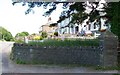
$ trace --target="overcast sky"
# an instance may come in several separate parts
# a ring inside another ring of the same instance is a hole
[[[15,34],[19,32],[26,31],[30,33],[30,34],[34,33],[38,33],[39,31],[40,26],[46,23],[47,23],[47,21],[48,17],[46,17],[42,16],[45,10],[46,9],[41,8],[37,8],[37,7],[34,8],[35,12],[34,14],[31,13],[27,15],[25,15],[25,11],[29,8],[26,6],[23,7],[21,4],[16,4],[14,7],[12,4],[12,0],[1,0],[0,3],[0,26],[4,27],[5,28],[12,33],[13,36],[17,35]],[[51,14],[52,20],[54,22],[55,22],[60,18],[58,17],[62,10],[61,5],[58,5],[59,9],[55,9],[57,10],[55,11]]]

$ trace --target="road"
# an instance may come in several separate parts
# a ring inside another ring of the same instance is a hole
[[[2,73],[118,73],[118,72],[117,70],[105,71],[95,70],[89,67],[66,67],[56,66],[52,66],[48,65],[50,66],[46,65],[19,65],[15,63],[9,59],[9,55],[11,51],[12,45],[13,47],[13,42],[0,42],[0,51],[1,49],[0,55],[2,55],[2,58],[0,58],[2,63],[1,62],[2,69]]]

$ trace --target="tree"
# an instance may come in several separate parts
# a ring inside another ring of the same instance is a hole
[[[93,21],[97,18],[99,18],[99,13],[97,9],[99,6],[99,2],[90,3],[86,2],[85,3],[83,2],[23,2],[22,4],[23,6],[28,5],[29,9],[25,12],[25,14],[29,14],[31,11],[35,11],[33,9],[35,6],[40,7],[44,6],[43,7],[45,10],[49,5],[50,7],[51,8],[47,10],[49,11],[47,11],[42,15],[47,16],[48,16],[56,9],[58,4],[63,4],[63,9],[67,9],[63,11],[62,11],[58,21],[58,23],[64,20],[69,17],[71,17],[72,14],[72,19],[70,23],[78,23],[78,24],[84,21],[87,17],[88,16],[90,16],[90,21]],[[86,7],[90,8],[88,9],[92,9],[92,11],[88,14],[84,13],[82,13],[86,11]],[[13,2],[13,5],[17,3],[20,3],[18,2]],[[106,4],[104,3],[100,3],[104,5],[105,8]],[[104,12],[102,9],[101,13],[103,11]]]
[[[109,8],[106,9],[107,15],[109,19],[110,25],[111,23],[111,30],[114,34],[118,35],[119,41],[120,39],[120,30],[119,32],[120,26],[120,20],[119,22],[120,18],[120,9],[119,11],[120,6],[120,2],[112,2],[110,3],[109,4]]]
[[[73,12],[74,11],[82,11],[83,9],[82,2],[74,2],[76,3],[72,2],[14,2],[11,4],[15,5],[17,3],[22,3],[22,6],[27,6],[27,4],[29,8],[28,8],[25,12],[26,15],[35,10],[32,9],[36,6],[38,7],[42,7],[42,5],[45,10],[49,5],[50,7],[51,8],[47,10],[49,11],[47,11],[42,15],[44,16],[48,16],[56,9],[58,4],[63,4],[63,9],[65,9],[69,8],[69,10],[66,10],[62,12],[61,13],[59,22],[61,19],[61,21],[68,17],[70,17],[70,16]]]
[[[70,17],[71,14],[76,13],[73,11],[76,11],[80,13],[81,11],[81,13],[85,10],[84,7],[85,6],[87,5],[82,4],[85,2],[14,2],[11,4],[15,5],[17,3],[22,3],[22,6],[24,6],[28,5],[29,8],[26,10],[25,14],[29,14],[31,11],[35,11],[33,9],[35,6],[40,7],[44,6],[43,7],[45,10],[49,5],[50,7],[51,8],[47,10],[49,11],[47,11],[42,15],[47,16],[48,16],[56,9],[58,4],[63,4],[63,9],[67,9],[68,7],[68,10],[65,10],[61,12],[60,18],[62,19],[63,18]],[[90,6],[88,6],[92,8],[95,9],[94,5]],[[94,10],[91,12],[91,14],[95,12],[92,12],[96,10]],[[98,4],[98,2],[97,2],[93,4]]]
[[[0,40],[3,40],[1,39],[8,41],[12,41],[13,40],[13,36],[12,35],[9,31],[4,28],[0,26]]]
[[[17,33],[15,37],[24,37],[29,35],[29,33],[24,31],[25,32]]]
[[[28,36],[30,34],[27,32],[21,32],[21,33],[26,35],[24,36]]]
[[[89,21],[93,22],[96,18],[97,20],[98,18],[99,22],[101,17],[105,17],[108,16],[110,20],[109,21],[108,23],[112,24],[112,27],[111,28],[113,33],[117,34],[119,37],[120,33],[118,30],[120,22],[119,24],[118,18],[119,20],[120,18],[117,16],[119,16],[118,13],[120,13],[120,9],[119,11],[120,6],[120,2],[112,3],[113,2],[106,4],[108,3],[102,3],[102,4],[104,7],[102,9],[98,10],[99,4],[101,2],[89,2],[91,3],[85,2],[86,3],[80,2],[23,2],[22,5],[24,6],[28,4],[29,9],[25,12],[25,14],[29,14],[32,10],[33,12],[33,8],[36,6],[39,7],[44,6],[42,7],[46,9],[48,7],[46,6],[51,6],[51,8],[43,14],[45,15],[43,16],[49,16],[57,7],[57,5],[61,3],[62,5],[63,3],[63,9],[69,8],[67,9],[69,10],[66,10],[62,11],[59,19],[57,22],[59,23],[72,15],[72,19],[70,23],[68,24],[74,23],[72,24],[77,23],[79,24],[82,23],[89,15],[90,17]],[[82,13],[86,11],[85,9],[86,7],[92,9],[91,12],[87,13],[88,14],[84,13]],[[105,12],[109,14],[102,16],[99,15],[99,14],[100,12],[105,13]],[[18,2],[13,2],[13,5],[17,3]],[[105,1],[103,0],[102,0],[103,2]],[[100,22],[99,23],[101,26]],[[104,10],[105,9],[107,10]]]

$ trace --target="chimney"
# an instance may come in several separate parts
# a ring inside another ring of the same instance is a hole
[[[48,20],[48,22],[51,21],[51,17],[49,17]]]

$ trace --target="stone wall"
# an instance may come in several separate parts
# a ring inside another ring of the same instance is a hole
[[[55,64],[74,64],[89,65],[100,65],[102,64],[101,60],[102,50],[101,51],[99,47],[43,47],[27,46],[23,46],[16,44],[14,44],[14,46],[12,50],[13,55],[12,58],[14,60],[19,60],[17,59],[24,61],[24,62],[33,63],[40,63]]]
[[[36,63],[53,64],[75,64],[86,65],[90,65],[99,66],[97,65],[104,66],[117,66],[117,55],[118,55],[117,53],[118,39],[115,35],[110,32],[106,31],[108,32],[102,33],[102,34],[99,39],[100,39],[100,46],[98,47],[82,47],[84,46],[80,47],[46,47],[34,46],[30,46],[22,44],[14,44],[13,49],[12,47],[11,57],[14,61],[21,60],[19,61],[23,61],[27,63]]]
[[[118,51],[117,53],[118,41],[118,37],[109,31],[106,31],[103,36],[103,43],[104,47],[103,52],[103,62],[104,60],[103,65],[106,66],[117,66],[118,63],[117,60]]]

